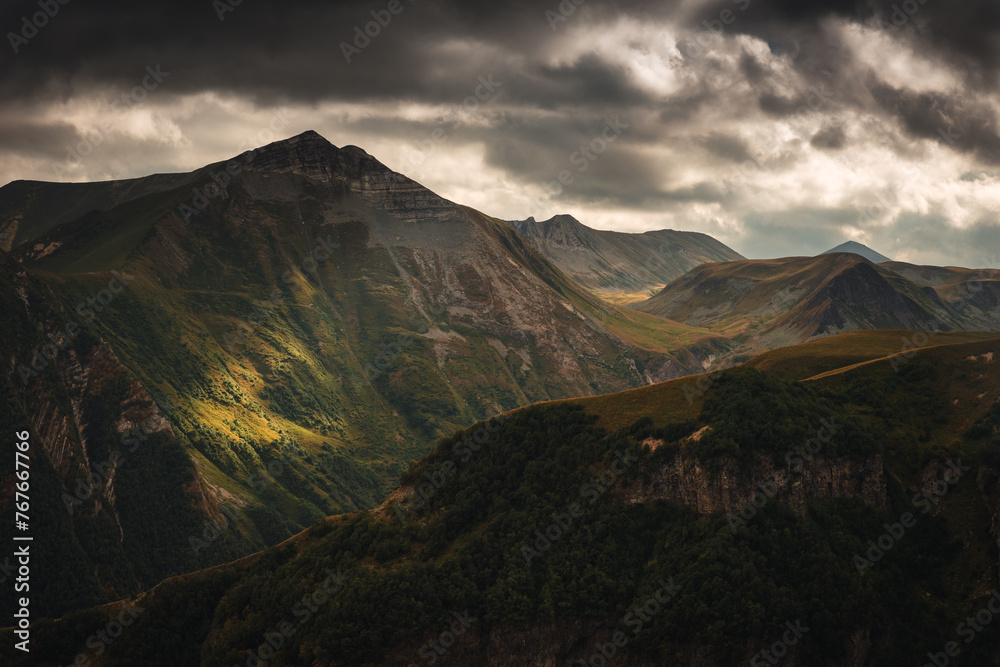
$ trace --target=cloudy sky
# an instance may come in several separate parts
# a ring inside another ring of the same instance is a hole
[[[106,0],[5,0],[0,16],[7,43],[0,47],[0,184],[19,178],[81,182],[189,170],[236,155],[248,148],[314,128],[337,145],[354,144],[441,194],[507,220],[570,213],[590,226],[628,231],[669,228],[708,232],[750,258],[813,254],[850,239],[863,242],[894,258],[920,263],[997,267],[1000,250],[1000,4],[993,0],[683,0],[676,2],[569,0],[463,3],[456,0],[377,0],[333,3],[307,0],[151,0],[141,3]]]

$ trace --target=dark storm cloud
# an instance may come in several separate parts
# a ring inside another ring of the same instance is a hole
[[[996,112],[1000,3],[971,0],[951,4],[942,0],[708,0],[693,2],[519,0],[478,3],[459,0],[349,0],[345,2],[236,0],[71,0],[14,54],[7,36],[38,10],[38,0],[17,0],[0,5],[0,30],[8,43],[0,47],[0,150],[6,156],[41,162],[45,175],[98,120],[93,108],[141,85],[150,64],[170,73],[135,116],[120,121],[74,177],[91,178],[130,169],[188,169],[233,155],[242,136],[267,120],[232,112],[233,105],[293,108],[336,143],[373,143],[399,171],[417,167],[440,188],[455,180],[458,163],[483,170],[482,177],[535,190],[569,170],[574,180],[553,197],[553,210],[577,202],[625,215],[669,213],[725,229],[745,228],[734,236],[746,254],[767,254],[768,234],[781,232],[781,253],[794,254],[838,245],[858,216],[844,216],[858,194],[855,176],[876,190],[894,176],[891,159],[934,170],[951,163],[959,174],[936,173],[942,183],[1000,160]],[[447,139],[424,161],[405,158],[443,122],[437,113],[469,99],[485,75],[502,84],[496,93],[447,127]],[[606,118],[620,117],[631,126],[594,160],[573,158],[599,135]],[[878,56],[909,46],[925,63],[896,69]],[[866,26],[864,49],[845,25]],[[924,65],[940,71],[932,86],[918,69]],[[926,163],[942,147],[953,160]],[[995,221],[985,220],[981,240],[990,240]],[[840,184],[845,163],[861,170]],[[830,210],[805,208],[822,196]],[[376,25],[378,36],[357,35]],[[884,172],[863,172],[873,162]]]
[[[877,85],[872,88],[873,97],[882,108],[900,119],[909,133],[914,136],[938,140],[958,150],[974,154],[984,161],[993,164],[1000,164],[1000,138],[996,111],[986,103],[971,103],[968,99],[935,93],[916,93],[912,91],[897,89],[887,85]]]
[[[722,133],[715,132],[698,141],[707,151],[714,155],[729,161],[741,163],[752,158],[748,145],[742,138]]]
[[[92,86],[131,87],[146,65],[160,63],[172,73],[170,92],[230,91],[264,101],[338,99],[414,99],[443,102],[465,94],[463,79],[499,69],[523,54],[530,55],[559,35],[550,28],[543,5],[528,2],[476,3],[421,0],[398,0],[396,15],[386,10],[394,0],[353,1],[329,3],[318,0],[290,0],[280,3],[242,2],[219,16],[218,8],[231,0],[151,0],[141,3],[79,0],[65,5],[14,54],[9,46],[0,52],[0,91],[7,96],[57,98]],[[527,71],[538,78],[538,93],[549,90],[555,100],[573,90],[574,100],[605,97],[625,103],[638,99],[623,77],[594,58],[586,58],[568,67],[546,67],[528,62]],[[17,34],[22,30],[23,18],[39,11],[36,2],[6,2],[0,10],[0,30]],[[586,14],[599,15],[612,9],[610,7],[582,7],[566,21],[581,24]],[[370,24],[377,36],[357,35]],[[538,103],[549,98],[539,94]],[[380,18],[385,25],[371,24]]]
[[[74,126],[59,123],[55,124],[44,124],[26,120],[20,120],[0,119],[0,150],[27,155],[48,156],[61,150],[68,144],[78,139]]]
[[[965,2],[944,2],[935,0],[751,0],[746,10],[738,13],[738,20],[726,29],[758,36],[768,41],[775,36],[794,36],[794,28],[815,29],[824,18],[836,17],[864,25],[876,26],[894,34],[904,34],[922,43],[924,47],[946,57],[995,70],[1000,66],[1000,44],[997,39],[1000,29],[1000,4],[977,0]],[[714,19],[722,11],[747,0],[717,0],[698,12],[697,21]]]
[[[15,54],[8,48],[0,57],[0,93],[6,99],[60,100],[92,88],[129,89],[140,82],[146,65],[160,64],[172,75],[162,95],[179,95],[204,91],[231,92],[265,104],[328,100],[408,100],[448,104],[465,97],[479,75],[494,73],[499,80],[512,82],[505,91],[513,102],[545,108],[573,105],[631,106],[652,104],[649,93],[636,87],[624,69],[590,53],[558,66],[548,62],[555,41],[568,30],[625,16],[651,23],[677,14],[679,3],[611,2],[588,1],[552,29],[545,12],[558,10],[559,3],[515,2],[468,3],[457,0],[398,0],[399,14],[388,13],[389,0],[326,3],[319,0],[290,0],[280,3],[242,2],[220,16],[219,8],[231,0],[152,0],[142,3],[94,0],[68,3]],[[793,55],[795,67],[811,82],[836,85],[840,104],[863,104],[864,86],[845,78],[856,74],[850,53],[820,26],[821,18],[835,16],[866,24],[882,16],[888,27],[941,56],[969,59],[968,76],[996,63],[998,11],[983,4],[908,0],[917,9],[897,28],[892,24],[895,1],[717,0],[683,16],[688,29],[705,31],[727,10],[734,20],[723,27],[724,34],[752,34]],[[768,80],[774,75],[752,54],[742,54],[739,72],[758,89],[760,108],[775,117],[793,114],[802,106],[807,89],[791,95]],[[717,96],[708,90],[692,91],[658,102],[665,118],[689,117]],[[0,29],[17,33],[38,3],[21,0],[0,8]],[[388,21],[373,38],[356,34],[379,16]],[[706,78],[723,65],[708,58],[696,64]],[[347,63],[342,45],[355,49]]]
[[[839,125],[828,125],[815,134],[809,142],[814,147],[824,149],[839,150],[845,147],[847,143],[847,138],[843,126]]]
[[[767,68],[753,55],[744,51],[740,59],[740,70],[748,82],[752,84],[758,84],[763,82],[768,74]]]
[[[628,73],[623,67],[610,65],[597,56],[590,54],[569,65],[555,67],[543,66],[536,69],[538,77],[533,85],[520,87],[523,92],[519,95],[529,100],[547,99],[553,104],[566,103],[595,102],[599,101],[610,106],[629,106],[652,103],[653,98],[632,85]]]
[[[719,92],[711,87],[706,80],[701,80],[697,85],[681,91],[661,103],[659,107],[659,120],[664,124],[678,123],[693,119],[708,106],[719,100]]]
[[[514,174],[525,183],[547,186],[558,182],[562,172],[569,175],[563,188],[549,187],[549,191],[558,190],[563,200],[584,202],[607,201],[628,207],[636,207],[653,193],[657,194],[664,172],[642,149],[641,137],[629,134],[636,128],[636,117],[616,114],[606,120],[576,119],[569,122],[554,118],[526,119],[507,125],[501,131],[505,140],[486,143],[485,158],[489,164]],[[488,139],[482,130],[468,129],[463,134],[471,140]]]
[[[874,95],[883,110],[898,117],[913,137],[934,138],[944,121],[965,129],[964,141],[949,142],[961,150],[974,151],[993,163],[995,159],[995,136],[988,110],[978,108],[965,113],[954,99],[922,95],[906,90],[894,90],[877,80],[880,73],[862,71],[850,51],[822,21],[832,16],[881,32],[910,46],[923,57],[955,68],[961,76],[956,85],[972,94],[997,90],[997,77],[1000,72],[1000,2],[939,2],[935,0],[824,0],[809,2],[790,0],[752,0],[745,11],[735,11],[735,20],[724,28],[727,33],[753,35],[790,53],[795,68],[804,81],[831,86],[837,104],[865,108],[869,94]],[[801,91],[794,96],[775,91],[769,84],[769,73],[751,54],[744,54],[740,61],[741,73],[760,90],[759,103],[761,109],[775,118],[792,114],[801,106]],[[720,13],[746,0],[719,0],[701,9],[692,20],[692,28],[705,27],[701,21],[714,20]],[[985,142],[985,148],[975,149],[973,145]]]

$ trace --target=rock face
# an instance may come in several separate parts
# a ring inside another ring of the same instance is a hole
[[[444,220],[449,219],[458,220],[465,219],[461,208],[405,176],[387,168],[362,149],[355,146],[336,147],[316,132],[308,131],[301,135],[248,152],[237,158],[247,170],[269,174],[288,173],[302,175],[327,184],[343,186],[348,191],[361,197],[366,203],[382,210],[400,220],[411,222],[429,219]]]
[[[648,350],[612,331],[606,313],[622,314],[570,281],[506,224],[446,200],[352,146],[339,148],[311,131],[181,176],[63,188],[44,184],[5,189],[5,195],[49,193],[64,199],[24,205],[35,228],[61,203],[78,216],[0,256],[0,299],[8,335],[0,338],[0,353],[12,378],[0,396],[19,408],[38,443],[38,454],[49,461],[55,511],[49,544],[72,544],[82,586],[120,593],[155,583],[159,578],[234,559],[284,539],[323,516],[377,506],[407,464],[423,455],[439,437],[495,413],[540,401],[613,392],[703,370],[700,342],[678,339],[676,354],[659,340]],[[81,333],[27,389],[18,385],[18,370],[74,319]],[[237,520],[203,530],[202,523],[230,507],[239,508]],[[180,409],[163,416],[149,396],[171,396]],[[101,301],[92,319],[77,314],[87,299]],[[130,277],[115,296],[105,288],[122,272]],[[46,609],[56,615],[76,603]],[[125,446],[124,463],[112,455]],[[58,499],[66,494],[72,516]],[[93,466],[103,469],[90,484]],[[110,566],[97,565],[109,553]]]
[[[739,260],[742,256],[715,239],[702,233],[667,230],[652,231],[638,234],[593,229],[584,225],[570,215],[557,215],[550,220],[539,222],[533,218],[509,223],[550,261],[575,280],[592,291],[612,296],[619,294],[651,294],[682,274],[703,263]]]
[[[886,503],[886,485],[881,456],[876,454],[863,459],[845,458],[829,459],[819,456],[802,466],[801,472],[785,466],[776,467],[770,459],[761,458],[751,471],[733,470],[729,465],[716,472],[707,470],[695,457],[680,453],[668,464],[657,470],[650,470],[644,479],[624,490],[625,498],[632,503],[666,500],[683,503],[701,514],[720,512],[735,515],[751,513],[754,503],[762,505],[762,498],[775,498],[785,503],[797,512],[804,515],[810,500],[818,498],[859,498],[870,505],[882,508]]]
[[[33,488],[40,490],[32,507],[34,555],[46,571],[62,573],[73,584],[39,585],[33,600],[40,613],[56,616],[67,610],[132,595],[155,584],[168,574],[228,560],[234,553],[227,538],[201,556],[186,550],[185,542],[216,509],[215,497],[188,493],[185,487],[197,487],[201,479],[161,408],[124,365],[108,342],[77,330],[75,335],[52,338],[47,348],[35,333],[59,331],[67,314],[48,310],[48,304],[33,297],[5,301],[4,314],[20,323],[21,348],[7,346],[5,363],[14,371],[0,394],[7,406],[3,419],[30,434]],[[4,257],[0,271],[8,268]]]

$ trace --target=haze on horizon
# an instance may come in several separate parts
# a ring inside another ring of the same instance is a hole
[[[853,239],[899,261],[995,268],[1000,247],[1000,95],[1000,6],[973,2],[902,1],[686,0],[667,3],[575,1],[485,3],[479,7],[448,0],[377,0],[329,5],[313,0],[290,0],[275,6],[260,2],[155,0],[123,9],[120,2],[15,1],[0,8],[0,24],[7,40],[0,63],[0,180],[91,181],[193,169],[313,128],[338,146],[354,144],[448,198],[507,220],[570,213],[589,226],[627,231],[669,228],[706,232],[748,257],[811,255]]]

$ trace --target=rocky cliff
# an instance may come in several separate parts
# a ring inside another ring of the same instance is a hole
[[[680,502],[693,508],[701,515],[721,512],[746,518],[756,513],[756,508],[773,498],[785,503],[800,514],[805,514],[810,500],[818,498],[858,498],[875,507],[884,508],[886,501],[886,483],[881,455],[873,455],[862,458],[829,458],[818,456],[797,470],[787,465],[777,466],[768,458],[761,457],[751,470],[740,470],[724,465],[721,470],[709,470],[694,456],[679,452],[674,459],[657,469],[647,470],[641,480],[623,491],[627,500],[633,503],[661,500]]]

